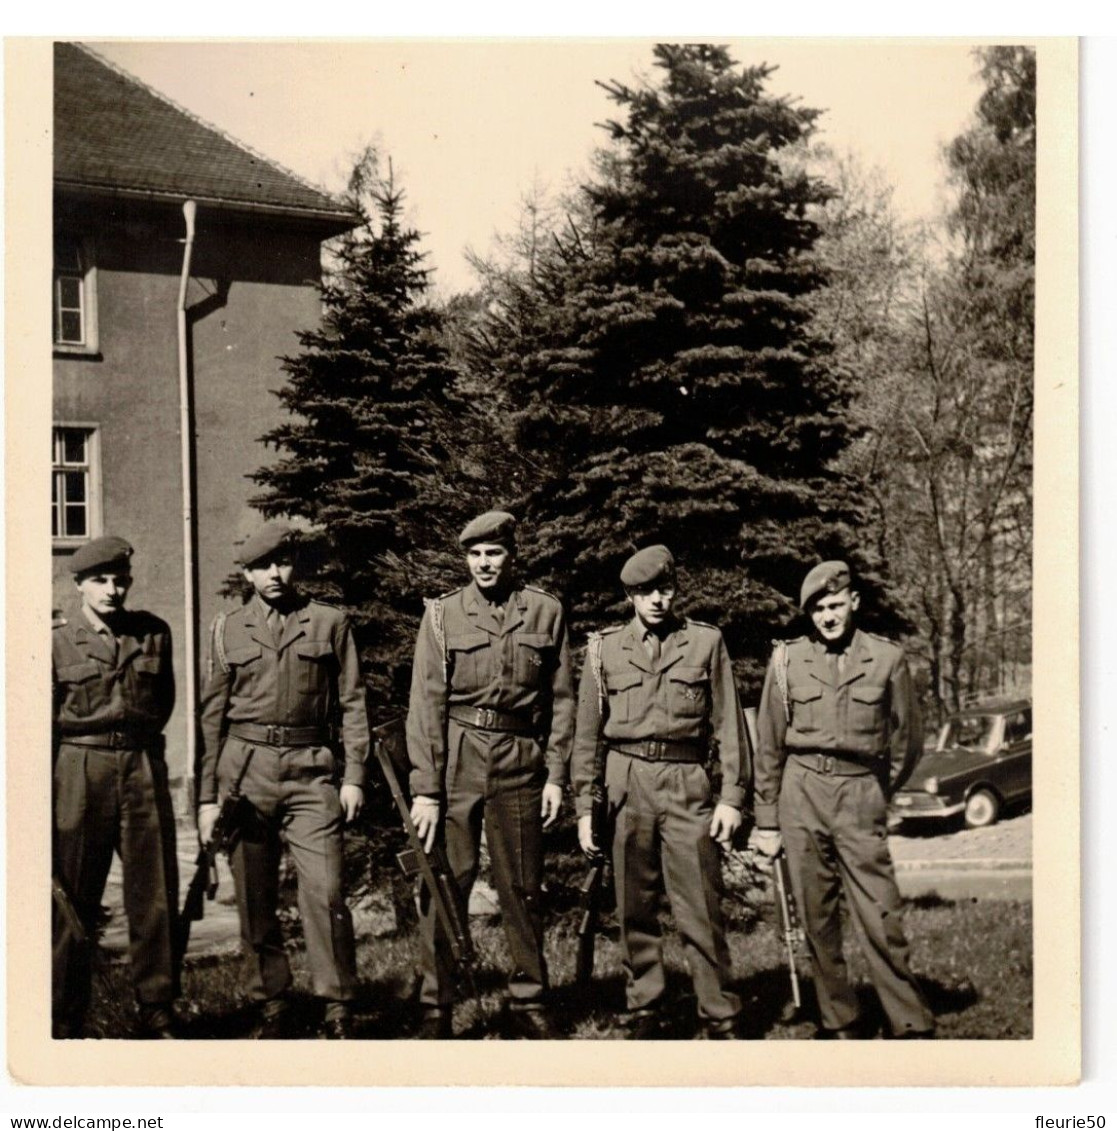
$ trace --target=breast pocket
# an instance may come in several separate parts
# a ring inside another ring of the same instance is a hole
[[[709,709],[710,700],[709,689],[709,675],[704,669],[687,667],[677,665],[668,671],[669,694],[669,703],[672,716],[679,718],[704,717]]]
[[[856,685],[850,689],[849,723],[852,733],[867,735],[879,735],[884,733],[885,725],[884,712],[887,704],[884,686]]]
[[[100,666],[94,661],[90,660],[78,664],[68,665],[56,669],[55,677],[62,689],[63,710],[81,716],[91,713],[100,699]]]
[[[330,641],[301,641],[294,646],[298,667],[298,675],[297,686],[302,693],[313,696],[323,694],[329,685],[329,680],[334,664],[334,653]]]
[[[134,675],[133,684],[138,706],[154,709],[156,705],[156,694],[158,686],[158,678],[162,670],[162,658],[158,655],[142,655],[136,657],[131,666]]]
[[[818,686],[802,685],[789,688],[789,696],[791,703],[791,727],[800,732],[808,732],[817,731],[821,725],[820,714],[822,691]]]
[[[488,684],[491,678],[491,656],[490,637],[484,631],[447,637],[447,648],[450,656],[451,672],[450,682],[453,690],[461,692],[473,691]]]
[[[238,695],[251,695],[256,691],[260,673],[262,650],[258,644],[226,650],[225,659],[233,678],[234,693]]]
[[[606,687],[608,694],[608,705],[609,717],[618,722],[628,722],[636,716],[635,703],[642,680],[641,673],[634,671],[625,671],[618,673],[606,673]]]
[[[520,686],[529,689],[537,689],[543,682],[543,674],[547,667],[552,641],[547,633],[522,633],[513,635],[515,676]]]

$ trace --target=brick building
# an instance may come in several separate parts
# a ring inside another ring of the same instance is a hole
[[[278,356],[298,350],[295,331],[318,324],[322,242],[358,222],[338,201],[226,136],[80,45],[59,42],[54,55],[54,205],[52,545],[54,603],[67,616],[77,609],[66,560],[85,540],[107,531],[128,538],[137,548],[131,606],[149,609],[168,620],[174,632],[180,703],[166,735],[172,777],[187,770],[187,627],[207,626],[219,605],[218,589],[232,567],[233,548],[261,519],[247,504],[256,487],[245,477],[268,459],[257,439],[283,417],[273,390],[283,382]],[[194,238],[187,252],[187,201],[195,205]],[[192,478],[192,500],[183,490]]]

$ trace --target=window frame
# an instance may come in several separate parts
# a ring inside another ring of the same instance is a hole
[[[82,465],[71,465],[71,467],[84,466],[87,470],[87,527],[85,535],[55,535],[52,528],[52,548],[61,551],[74,550],[102,534],[101,428],[99,424],[82,421],[54,421],[52,423],[52,480],[65,469],[65,465],[56,462],[54,456],[55,445],[58,441],[58,433],[63,430],[74,430],[86,433],[86,463]]]
[[[81,314],[83,326],[83,342],[68,342],[58,340],[61,330],[59,280],[63,277],[75,277],[75,272],[60,269],[55,261],[52,270],[52,346],[55,354],[70,355],[96,355],[100,352],[97,305],[97,269],[92,238],[56,231],[54,235],[54,253],[62,240],[71,243],[76,247],[79,261],[77,274],[81,284]]]

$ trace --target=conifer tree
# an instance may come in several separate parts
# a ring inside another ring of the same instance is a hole
[[[441,341],[441,314],[423,300],[429,284],[417,233],[402,222],[403,195],[389,171],[384,177],[375,152],[369,149],[357,163],[348,185],[347,202],[362,219],[359,226],[339,239],[321,289],[323,315],[318,328],[299,333],[300,353],[282,359],[287,381],[276,394],[292,417],[262,438],[280,457],[253,476],[265,489],[252,504],[269,516],[291,516],[307,524],[307,590],[346,608],[353,617],[371,684],[391,698],[401,664],[406,662],[422,605],[401,562],[431,523],[429,481],[438,477],[444,458],[445,417],[453,414],[456,374]]]
[[[663,540],[675,549],[689,586],[688,611],[723,626],[742,674],[754,690],[770,637],[792,617],[801,576],[818,557],[849,556],[874,587],[879,565],[857,535],[863,518],[858,501],[832,464],[849,440],[847,381],[822,340],[812,333],[807,298],[823,281],[811,253],[817,230],[810,213],[827,198],[827,188],[779,155],[809,136],[818,113],[764,93],[769,67],[739,68],[721,46],[660,46],[654,49],[659,85],[601,84],[624,114],[605,126],[613,140],[586,192],[589,208],[555,235],[545,267],[549,301],[537,305],[515,344],[504,341],[491,359],[516,405],[516,443],[545,462],[545,479],[525,502],[525,518],[536,533],[524,548],[537,574],[566,595],[578,628],[592,627],[621,613],[616,577],[621,562],[637,546]]]

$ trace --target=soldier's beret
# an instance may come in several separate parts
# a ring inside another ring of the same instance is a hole
[[[291,548],[295,541],[296,533],[290,526],[281,522],[268,522],[242,544],[237,559],[243,566],[248,567],[280,548]]]
[[[459,537],[459,543],[464,549],[478,543],[491,543],[505,545],[514,543],[517,522],[514,516],[504,511],[495,510],[486,512],[470,521],[462,531]]]
[[[69,568],[72,574],[79,575],[98,569],[106,569],[109,565],[127,568],[134,549],[126,540],[115,536],[108,535],[94,539],[80,547],[71,557]]]
[[[625,588],[636,588],[646,586],[660,579],[674,579],[675,567],[673,556],[667,547],[662,545],[653,545],[640,550],[628,558],[621,570],[620,579]]]
[[[827,561],[817,565],[810,570],[801,586],[800,607],[805,611],[814,599],[824,593],[836,593],[851,585],[851,574],[848,565],[842,561]]]

